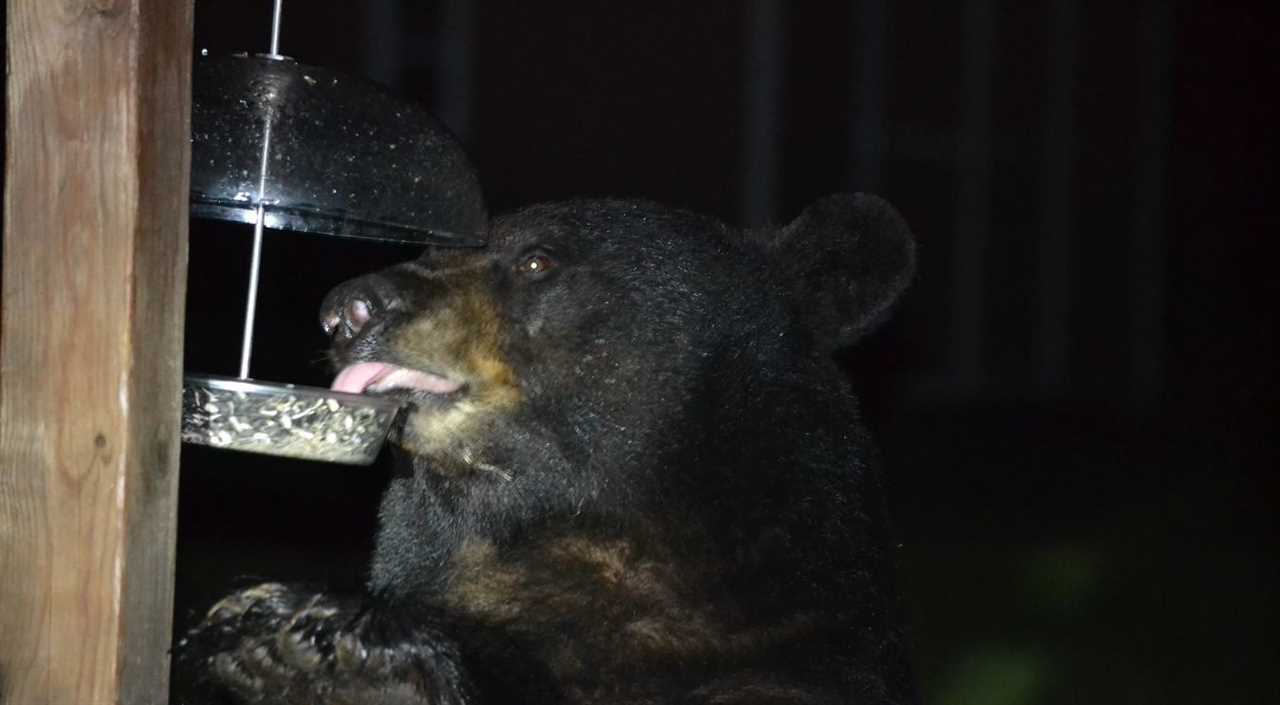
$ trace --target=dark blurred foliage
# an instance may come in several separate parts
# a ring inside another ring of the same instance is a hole
[[[834,190],[876,190],[900,207],[920,239],[920,279],[896,319],[847,357],[888,460],[904,590],[925,694],[936,703],[1259,703],[1280,701],[1270,670],[1277,661],[1274,541],[1277,455],[1276,212],[1267,205],[1277,189],[1275,14],[1265,4],[1012,2],[788,3],[774,2],[523,3],[506,0],[345,3],[286,3],[282,50],[300,60],[374,77],[431,106],[473,154],[494,211],[579,195],[637,195],[709,212],[741,225],[787,221],[807,202]],[[186,447],[183,454],[178,625],[234,582],[268,576],[354,587],[360,583],[383,477],[381,470],[317,465]],[[267,237],[253,375],[261,380],[327,384],[315,311],[325,290],[347,277],[414,256],[412,249],[281,233]],[[233,375],[237,363],[250,242],[245,227],[195,222],[192,227],[187,369]],[[266,49],[269,1],[199,0],[196,45],[215,53]]]

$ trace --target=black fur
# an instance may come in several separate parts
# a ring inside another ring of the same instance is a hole
[[[227,597],[185,641],[178,656],[187,702],[314,703],[756,703],[902,703],[914,700],[893,595],[879,461],[859,418],[856,401],[831,355],[883,320],[912,277],[914,244],[903,221],[887,204],[871,196],[837,196],[819,201],[785,229],[742,233],[707,218],[638,201],[584,201],[533,207],[496,221],[485,251],[429,251],[418,261],[349,282],[332,292],[321,315],[335,336],[335,363],[375,360],[460,377],[468,386],[449,400],[409,395],[419,406],[397,440],[404,449],[381,507],[381,527],[366,596],[347,603],[274,584]],[[430,423],[472,401],[475,411],[454,427]],[[371,312],[367,323],[352,317],[356,300]],[[542,254],[536,269],[525,268],[531,253]]]

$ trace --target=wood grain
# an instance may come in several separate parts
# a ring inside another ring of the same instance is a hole
[[[187,229],[192,0],[7,0],[8,65],[2,316],[0,320],[0,703],[85,705],[166,702],[171,622]]]

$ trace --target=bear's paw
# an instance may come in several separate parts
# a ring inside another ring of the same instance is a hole
[[[472,701],[455,645],[420,621],[386,617],[374,608],[354,609],[325,594],[305,594],[274,582],[235,592],[211,608],[206,618],[179,643],[178,659],[199,663],[207,681],[192,689],[206,696],[216,692],[221,702],[288,705],[321,702],[357,705],[378,703],[392,705],[462,705]],[[205,702],[204,696],[179,702]]]

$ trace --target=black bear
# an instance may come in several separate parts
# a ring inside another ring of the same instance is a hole
[[[380,509],[380,529],[366,594],[350,600],[269,583],[235,593],[217,604],[179,646],[180,702],[393,704],[466,703],[903,703],[914,698],[891,578],[892,562],[878,462],[849,385],[832,355],[884,319],[909,282],[914,268],[914,242],[899,214],[876,196],[828,196],[783,228],[739,231],[707,217],[639,201],[589,200],[534,206],[495,221],[483,250],[431,249],[415,261],[345,283],[329,294],[320,318],[331,339],[337,389],[402,397],[411,409],[393,437],[399,454]]]

